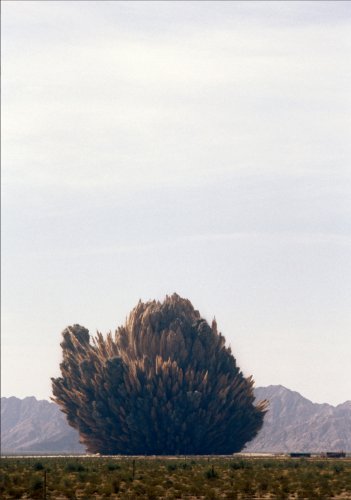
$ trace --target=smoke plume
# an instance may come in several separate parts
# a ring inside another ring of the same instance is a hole
[[[255,437],[262,425],[266,407],[266,401],[254,405],[253,384],[252,377],[245,378],[238,367],[230,349],[226,347],[224,337],[218,332],[215,320],[209,325],[192,306],[191,302],[174,294],[161,303],[154,301],[144,303],[140,301],[130,314],[125,325],[118,328],[113,336],[110,332],[105,339],[99,331],[91,343],[88,330],[79,325],[67,327],[62,334],[63,361],[60,365],[62,376],[52,380],[54,400],[66,415],[70,425],[79,431],[81,441],[90,453],[108,454],[227,454],[240,451],[246,443]]]

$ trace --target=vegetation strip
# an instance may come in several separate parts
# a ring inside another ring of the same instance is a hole
[[[86,500],[111,498],[116,499],[140,498],[147,499],[174,499],[178,498],[197,499],[225,498],[236,499],[267,499],[271,498],[288,499],[351,499],[351,459],[344,459],[232,458],[210,456],[206,457],[134,457],[7,457],[1,459],[0,499],[82,499]]]

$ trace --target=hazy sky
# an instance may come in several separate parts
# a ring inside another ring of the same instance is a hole
[[[351,398],[350,360],[351,356],[351,138],[351,2],[217,2],[4,1],[2,8],[2,395],[50,397],[50,377],[59,375],[61,331],[69,324],[80,323],[92,332],[114,330],[139,300],[160,299],[174,292],[188,298],[207,320],[215,318],[245,375],[253,374],[257,385],[282,384],[317,402],[340,403]]]

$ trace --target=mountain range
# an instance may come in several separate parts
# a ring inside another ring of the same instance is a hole
[[[299,393],[278,385],[259,388],[255,389],[256,400],[268,399],[270,408],[265,416],[263,427],[255,439],[248,444],[245,451],[256,452],[304,452],[351,451],[351,401],[347,401],[336,406],[314,403],[300,395]]]
[[[248,444],[244,452],[302,452],[351,451],[351,400],[337,406],[313,403],[298,393],[279,385],[275,386],[261,387],[255,389],[255,396],[257,400],[268,399],[269,405],[263,427],[255,439]],[[79,442],[78,433],[67,424],[65,416],[54,403],[32,397],[21,399],[14,397],[2,397],[1,402],[1,453],[84,453],[85,449]]]

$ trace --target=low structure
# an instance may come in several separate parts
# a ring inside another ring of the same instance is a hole
[[[346,453],[342,451],[340,452],[327,452],[326,455],[327,458],[344,458],[346,457]]]
[[[292,452],[291,454],[290,452],[290,457],[293,458],[309,458],[311,457],[311,453],[301,452]]]

